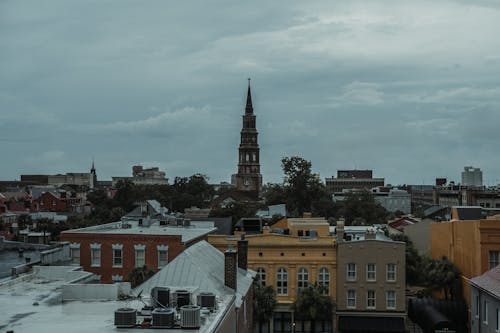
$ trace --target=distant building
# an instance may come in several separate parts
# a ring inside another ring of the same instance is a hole
[[[142,165],[132,166],[132,177],[112,177],[112,186],[115,187],[119,181],[129,181],[137,185],[168,185],[168,180],[166,177],[166,172],[160,171],[158,167],[155,167],[144,169]]]
[[[334,228],[337,240],[337,272],[336,276],[337,290],[336,312],[338,332],[405,332],[406,302],[405,290],[406,286],[405,269],[405,243],[393,241],[381,232],[371,227],[345,227],[341,219]]]
[[[71,173],[51,175],[21,175],[21,181],[32,184],[41,185],[52,185],[56,186],[69,185],[86,186],[91,189],[95,188],[97,184],[97,178],[96,171],[93,161],[90,172],[86,173]]]
[[[466,166],[462,172],[461,174],[462,180],[462,185],[467,186],[472,186],[479,187],[483,186],[483,177],[482,172],[480,168],[475,168],[471,166]]]
[[[187,221],[179,218],[169,217],[153,219],[149,217],[142,218],[132,218],[118,222],[111,223],[84,228],[68,230],[61,233],[61,240],[70,242],[73,264],[84,266],[84,269],[101,276],[101,282],[108,283],[125,280],[133,268],[145,266],[156,271],[163,267],[177,256],[185,249],[199,241],[206,239],[207,235],[216,231],[216,228],[198,228],[190,226]]]
[[[384,186],[385,182],[384,178],[372,178],[372,170],[337,170],[337,178],[333,177],[325,179],[326,186],[328,190],[332,193],[342,192],[343,190],[356,189],[364,189],[369,190],[375,187]]]
[[[377,190],[380,188],[376,188],[371,191],[376,201],[388,211],[393,212],[399,211],[405,214],[411,213],[411,195],[407,191],[394,188],[390,189],[389,192],[384,192]]]

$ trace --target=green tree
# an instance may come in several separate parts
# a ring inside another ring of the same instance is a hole
[[[293,308],[296,314],[301,314],[302,318],[311,322],[311,332],[315,332],[315,327],[316,321],[323,321],[332,320],[332,314],[334,306],[334,302],[330,296],[324,295],[324,286],[315,283],[310,285],[306,288],[300,290],[293,306]]]
[[[282,167],[284,174],[284,188],[287,200],[286,202],[288,210],[294,215],[302,216],[304,212],[310,212],[314,214],[324,214],[329,213],[325,206],[333,207],[333,203],[324,185],[321,181],[318,174],[312,173],[312,166],[311,162],[297,156],[281,158]]]
[[[134,288],[140,285],[154,275],[155,273],[156,272],[151,269],[150,269],[145,265],[143,266],[134,268],[128,275],[127,280],[131,283],[131,287]]]
[[[255,280],[253,284],[253,310],[254,322],[258,323],[258,332],[261,333],[263,324],[267,322],[271,319],[273,315],[274,309],[277,303],[276,300],[276,294],[272,286],[262,286],[258,280]]]
[[[409,285],[420,285],[426,282],[426,278],[425,269],[428,260],[426,257],[420,256],[417,250],[414,246],[412,242],[407,235],[401,234],[393,235],[392,234],[391,238],[396,241],[405,242],[406,246],[405,247],[406,277],[406,283]]]
[[[387,210],[378,203],[370,192],[366,190],[361,191],[355,191],[348,193],[344,201],[340,202],[340,208],[337,213],[339,217],[341,216],[345,217],[346,225],[361,224],[366,224],[370,225],[375,224],[384,224],[387,222],[388,214]]]
[[[430,260],[425,270],[427,277],[428,286],[433,290],[441,291],[444,293],[445,299],[449,299],[453,300],[462,296],[461,281],[461,273],[457,266],[446,257],[441,257],[443,258]]]

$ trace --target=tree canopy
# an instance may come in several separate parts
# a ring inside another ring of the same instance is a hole
[[[344,216],[346,225],[364,225],[383,224],[387,223],[388,214],[387,210],[376,201],[372,193],[367,190],[363,190],[361,191],[353,191],[348,193],[344,200],[339,203],[340,207],[337,213],[337,217]]]
[[[311,320],[311,332],[315,332],[315,321],[329,320],[331,319],[334,306],[333,300],[330,296],[324,295],[324,286],[316,283],[310,285],[306,288],[300,290],[293,306],[295,313],[300,314],[304,320]]]

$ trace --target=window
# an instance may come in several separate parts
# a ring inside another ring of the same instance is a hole
[[[94,243],[90,245],[91,249],[91,267],[100,267],[101,265],[101,244],[95,243]]]
[[[323,267],[324,268],[320,268],[318,278],[318,285],[322,287],[322,294],[325,295],[329,295],[330,276],[329,271],[328,269]]]
[[[119,275],[112,275],[112,281],[115,282],[122,282],[123,280],[123,276]]]
[[[348,281],[352,281],[356,280],[356,264],[354,263],[348,263],[347,266],[347,279]]]
[[[70,246],[70,253],[71,263],[76,265],[80,265],[80,244],[78,243],[71,243]]]
[[[367,309],[375,309],[376,305],[376,294],[374,290],[368,290],[367,293]]]
[[[396,296],[395,291],[387,291],[386,294],[386,305],[387,309],[395,309],[396,307]]]
[[[396,281],[396,264],[392,263],[388,263],[386,267],[386,277],[387,281]]]
[[[488,302],[485,300],[484,299],[483,306],[483,323],[487,325],[488,323]]]
[[[54,200],[52,200],[52,206],[56,206],[56,201]]]
[[[257,271],[257,275],[259,283],[263,286],[267,285],[266,284],[266,272],[264,268],[258,268]]]
[[[498,307],[496,310],[496,330],[497,332],[500,331],[500,310]]]
[[[300,268],[298,272],[297,281],[298,285],[297,283],[298,289],[299,291],[308,287],[309,281],[309,277],[308,270],[305,268]]]
[[[356,306],[356,291],[352,289],[349,289],[347,292],[347,308],[355,308]]]
[[[159,245],[157,246],[158,254],[158,268],[161,268],[167,265],[168,263],[168,246],[163,245]]]
[[[499,251],[490,251],[489,254],[489,269],[491,269],[495,267],[499,264]]]
[[[479,295],[476,295],[476,315],[475,313],[476,318],[479,318],[480,312],[480,302]]]
[[[145,250],[146,246],[145,245],[137,244],[135,246],[134,244],[135,254],[135,267],[141,267],[145,265]]]
[[[368,263],[370,264],[367,264],[367,269],[366,274],[367,281],[375,281],[376,279],[376,265],[372,263]]]
[[[288,293],[287,287],[288,281],[288,274],[286,269],[284,268],[279,268],[277,272],[277,295],[287,295]]]
[[[114,244],[112,245],[113,255],[113,267],[123,267],[123,245],[121,244]]]

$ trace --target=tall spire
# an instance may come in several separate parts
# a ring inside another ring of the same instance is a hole
[[[92,161],[91,172],[94,172],[95,173],[94,158],[93,156]]]
[[[245,112],[247,114],[252,114],[253,112],[252,100],[251,95],[250,78],[248,78],[248,87],[247,98]]]

